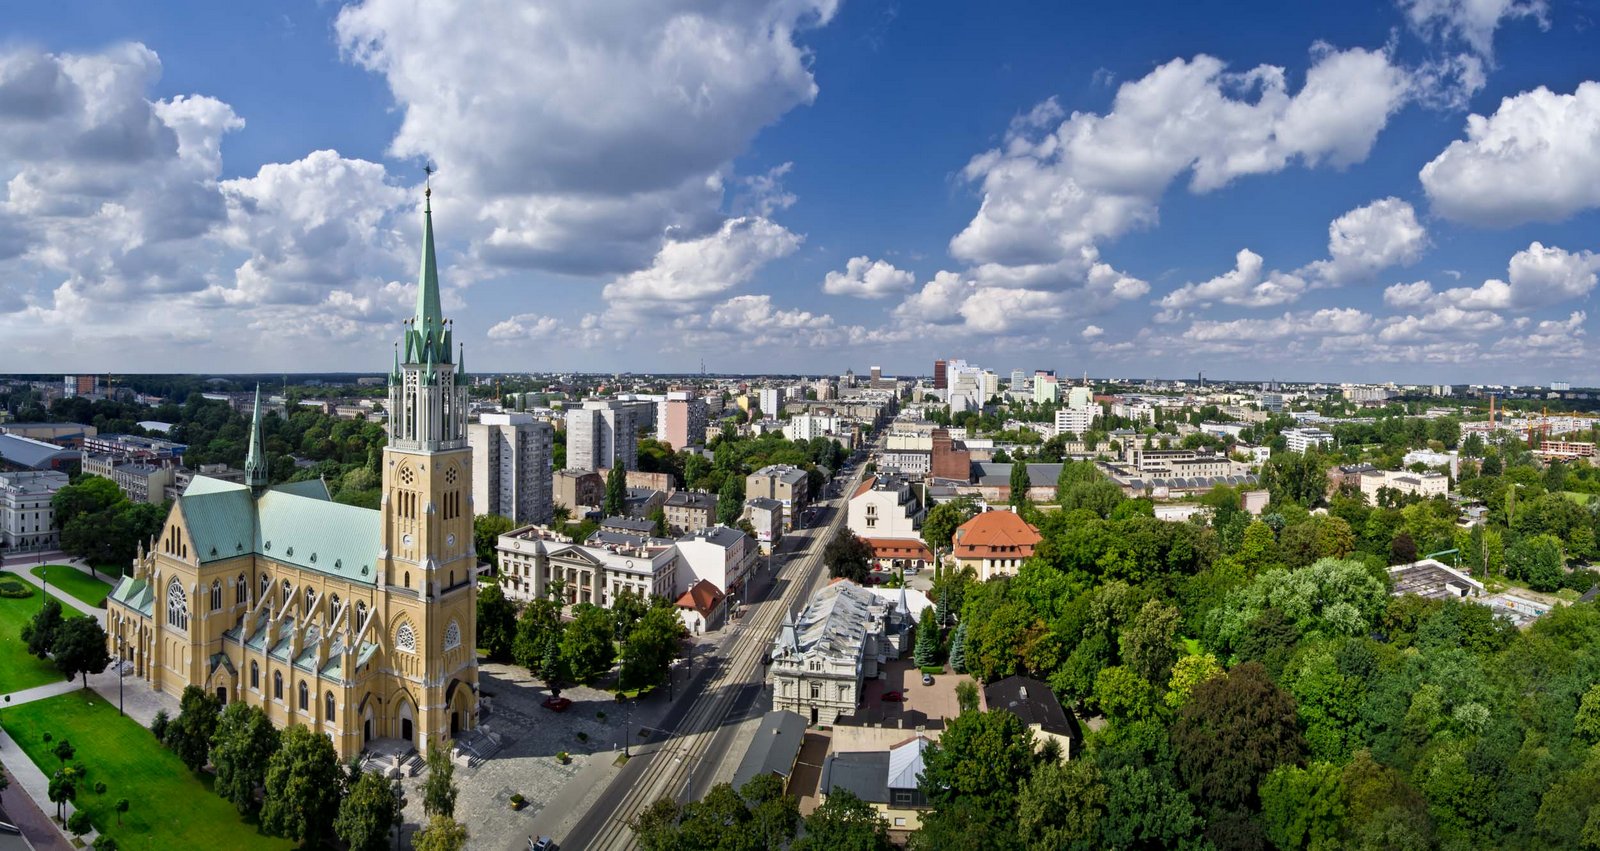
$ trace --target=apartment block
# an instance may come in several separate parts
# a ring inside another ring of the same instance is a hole
[[[473,511],[477,514],[494,514],[509,518],[518,525],[549,522],[552,511],[552,461],[554,430],[548,423],[537,421],[528,413],[481,414],[479,422],[468,424],[467,437],[473,452]]]

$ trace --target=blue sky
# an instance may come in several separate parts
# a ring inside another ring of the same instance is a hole
[[[448,304],[475,370],[682,370],[836,372],[848,367],[927,373],[934,357],[961,357],[1001,370],[1041,367],[1106,376],[1208,375],[1292,379],[1600,383],[1587,335],[1600,244],[1600,55],[1593,47],[1600,2],[1427,0],[1364,4],[1199,3],[1073,4],[810,0],[425,3],[375,0],[344,5],[306,1],[275,4],[65,2],[14,9],[0,53],[0,275],[0,332],[11,341],[12,371],[368,370],[383,367],[414,277],[421,165],[431,160]]]

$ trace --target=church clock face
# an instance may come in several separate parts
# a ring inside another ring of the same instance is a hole
[[[405,533],[402,538],[402,541],[405,546],[410,547],[414,542],[414,537],[409,533]]]
[[[455,535],[452,533],[447,535],[446,540],[446,545],[452,547],[455,545],[456,539]]]

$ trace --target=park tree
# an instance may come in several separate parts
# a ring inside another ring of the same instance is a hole
[[[733,526],[743,513],[744,501],[744,479],[738,475],[729,475],[724,479],[718,494],[716,513],[718,525]]]
[[[857,536],[848,528],[842,528],[825,546],[823,554],[824,561],[828,567],[830,577],[848,579],[859,584],[866,584],[871,572],[872,549],[866,542]]]
[[[569,678],[566,665],[560,650],[560,642],[557,634],[551,633],[546,638],[543,656],[538,668],[544,685],[553,698],[559,698],[561,692]]]
[[[1030,504],[1028,493],[1030,482],[1026,461],[1021,460],[1014,460],[1011,467],[1009,482],[1010,504],[1014,509],[1020,512]]]
[[[1146,601],[1132,622],[1122,629],[1119,639],[1119,649],[1124,665],[1153,685],[1166,684],[1177,655],[1176,638],[1182,615],[1177,608],[1154,599]]]
[[[919,620],[914,648],[914,661],[918,667],[926,667],[938,664],[938,656],[940,648],[940,637],[934,607],[925,607]]]
[[[1222,674],[1222,668],[1213,654],[1190,655],[1179,659],[1173,667],[1166,692],[1163,697],[1163,702],[1169,710],[1177,710],[1184,704],[1195,687],[1204,682]]]
[[[490,660],[499,663],[512,662],[514,644],[517,630],[517,613],[514,604],[506,598],[499,584],[488,584],[481,588],[477,601],[477,647],[485,652]]]
[[[61,605],[57,600],[47,595],[43,605],[22,628],[20,636],[26,646],[29,653],[41,659],[47,659],[52,651],[56,637],[64,620]]]
[[[269,759],[264,781],[265,795],[261,811],[260,825],[268,833],[297,841],[307,846],[315,846],[329,836],[339,808],[343,774],[338,758],[328,737],[305,725],[293,725],[284,730],[280,747]]]
[[[335,835],[352,851],[386,851],[395,816],[394,799],[389,782],[376,772],[364,772],[351,786],[349,792],[340,804],[334,824]]]
[[[966,624],[964,621],[958,624],[952,635],[949,656],[950,667],[955,673],[966,673]]]
[[[119,798],[114,805],[115,812],[117,813],[117,823],[120,827],[122,823],[122,816],[128,812],[130,808],[130,801],[126,798]]]
[[[798,802],[786,793],[783,780],[770,773],[762,773],[750,779],[738,790],[749,810],[750,816],[746,832],[761,848],[782,848],[793,838],[800,821]],[[822,846],[827,847],[848,847],[844,846]]]
[[[51,752],[63,766],[75,756],[76,752],[75,748],[68,739],[63,738],[57,741]]]
[[[509,518],[493,513],[474,516],[473,527],[475,548],[478,561],[494,565],[498,574],[498,560],[496,548],[499,537],[515,528],[515,523]]]
[[[1591,685],[1582,697],[1574,721],[1573,730],[1575,735],[1589,745],[1600,744],[1600,684]]]
[[[560,604],[552,599],[543,598],[530,601],[524,605],[517,621],[511,652],[515,664],[528,668],[531,674],[540,675],[548,644],[553,640],[559,645],[563,628]]]
[[[261,709],[236,700],[224,708],[211,739],[210,758],[215,770],[214,790],[221,796],[233,803],[240,814],[249,817],[259,810],[258,789],[264,785],[267,765],[280,744],[280,733]]]
[[[1071,849],[1096,849],[1096,837],[1106,802],[1106,788],[1099,782],[1098,769],[1091,759],[1077,759],[1069,762],[1041,761],[1020,788],[1017,805],[1017,829],[1028,848]]]
[[[428,775],[424,785],[423,807],[425,815],[453,817],[458,792],[458,788],[453,778],[454,763],[450,760],[448,750],[429,739],[426,758]]]
[[[67,820],[67,828],[74,836],[81,846],[83,835],[93,830],[92,820],[87,810],[80,809],[75,811]]]
[[[1093,480],[1074,483],[1060,495],[1060,503],[1062,511],[1088,510],[1103,518],[1110,517],[1125,500],[1122,490],[1117,484],[1109,479],[1098,476]]]
[[[940,503],[930,508],[924,518],[921,533],[922,538],[931,550],[942,550],[948,552],[952,545],[952,539],[956,529],[976,515],[976,505],[974,501],[963,498]]]
[[[1099,848],[1171,848],[1189,845],[1202,822],[1189,798],[1174,782],[1170,770],[1163,766],[1118,765],[1104,770],[1101,780],[1105,787],[1105,813],[1099,820]]]
[[[200,687],[191,685],[184,688],[180,698],[180,714],[168,724],[163,741],[191,771],[199,771],[208,761],[213,737],[218,727],[221,711],[220,701]]]
[[[646,612],[629,631],[622,645],[621,658],[621,680],[623,688],[638,688],[661,684],[669,674],[672,662],[681,655],[683,641],[688,638],[688,631],[674,606],[664,598],[656,597]]]
[[[1505,556],[1506,574],[1512,578],[1524,581],[1536,591],[1550,592],[1560,587],[1565,559],[1561,540],[1550,534],[1539,534],[1524,537],[1506,549]]]
[[[1330,848],[1339,846],[1346,817],[1345,796],[1340,768],[1327,762],[1311,762],[1308,766],[1282,765],[1275,769],[1262,781],[1260,789],[1262,827],[1267,837],[1277,848]]]
[[[52,657],[57,667],[68,680],[82,676],[82,687],[87,688],[87,673],[103,671],[111,662],[105,632],[96,619],[87,617],[79,618],[75,617],[63,621],[57,629],[52,644]]]
[[[609,671],[616,659],[612,617],[606,610],[591,604],[579,604],[575,609],[575,617],[565,628],[561,639],[560,654],[569,675],[577,682],[588,682]]]
[[[1321,456],[1316,453],[1274,452],[1270,459],[1263,465],[1261,478],[1274,504],[1293,502],[1308,508],[1316,506],[1324,498],[1327,488],[1327,477]]]
[[[1194,688],[1171,729],[1171,742],[1178,772],[1192,795],[1220,810],[1254,806],[1260,781],[1277,766],[1297,762],[1305,751],[1294,700],[1274,683],[1260,664],[1251,662],[1239,665],[1225,675],[1207,680]]]
[[[623,516],[626,506],[626,475],[619,458],[607,473],[603,495],[602,508],[605,517]]]
[[[670,531],[663,506],[658,505],[651,509],[647,517],[654,525],[653,534],[657,537],[662,538],[666,538],[670,537]]]
[[[887,821],[871,806],[847,790],[841,788],[830,793],[825,801],[804,819],[806,835],[792,846],[793,851],[833,851],[840,848],[849,851],[890,851],[893,847],[889,841]],[[768,844],[766,848],[778,848],[783,846]]]
[[[64,819],[64,809],[66,804],[76,799],[83,773],[75,766],[62,766],[53,773],[48,781],[47,798],[56,805],[56,818],[58,822]]]
[[[938,742],[928,747],[924,754],[924,771],[920,779],[922,790],[935,807],[947,807],[959,798],[1009,812],[1020,782],[1028,776],[1033,764],[1034,746],[1032,731],[1012,712],[999,710],[986,712],[965,712],[952,719]]]
[[[469,836],[466,826],[448,816],[442,815],[433,815],[429,820],[426,826],[415,834],[413,841],[413,851],[462,851],[467,847]]]

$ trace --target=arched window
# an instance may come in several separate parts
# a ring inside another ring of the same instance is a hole
[[[324,721],[331,721],[334,719],[336,712],[335,700],[333,692],[329,691],[325,693]]]
[[[211,611],[217,611],[221,609],[223,596],[220,580],[214,580],[211,586],[210,593],[210,603]]]
[[[340,605],[340,597],[336,594],[331,595],[329,610],[329,622],[338,616]]]
[[[245,603],[247,598],[247,591],[248,583],[245,575],[241,573],[238,577],[235,590],[235,603],[236,605]]]
[[[270,577],[264,573],[260,578],[260,584],[259,595],[263,600],[268,595],[270,588]]]
[[[282,601],[286,603],[292,599],[292,586],[289,580],[285,579],[282,584]]]
[[[283,699],[283,678],[281,672],[274,672],[273,677],[273,698],[280,701]]]
[[[356,623],[355,625],[358,630],[365,626],[367,619],[367,606],[365,602],[358,602],[356,609]]]
[[[303,712],[309,711],[309,690],[306,682],[303,680],[299,683],[298,690],[298,701],[299,709]]]
[[[186,632],[188,619],[186,594],[179,579],[175,578],[168,584],[167,597],[167,621],[169,625]]]
[[[258,663],[252,661],[250,668],[250,686],[252,690],[259,690],[259,683],[260,675]]]
[[[396,634],[396,645],[397,649],[407,652],[414,653],[416,650],[416,644],[415,635],[413,629],[409,623],[400,626]]]
[[[308,618],[311,613],[315,600],[315,593],[313,588],[307,586],[304,590],[304,610]]]
[[[403,574],[403,583],[404,587],[409,588],[409,573],[408,571]]]
[[[452,620],[447,627],[444,634],[444,650],[448,651],[459,647],[461,643],[461,636],[460,629],[456,621]]]

